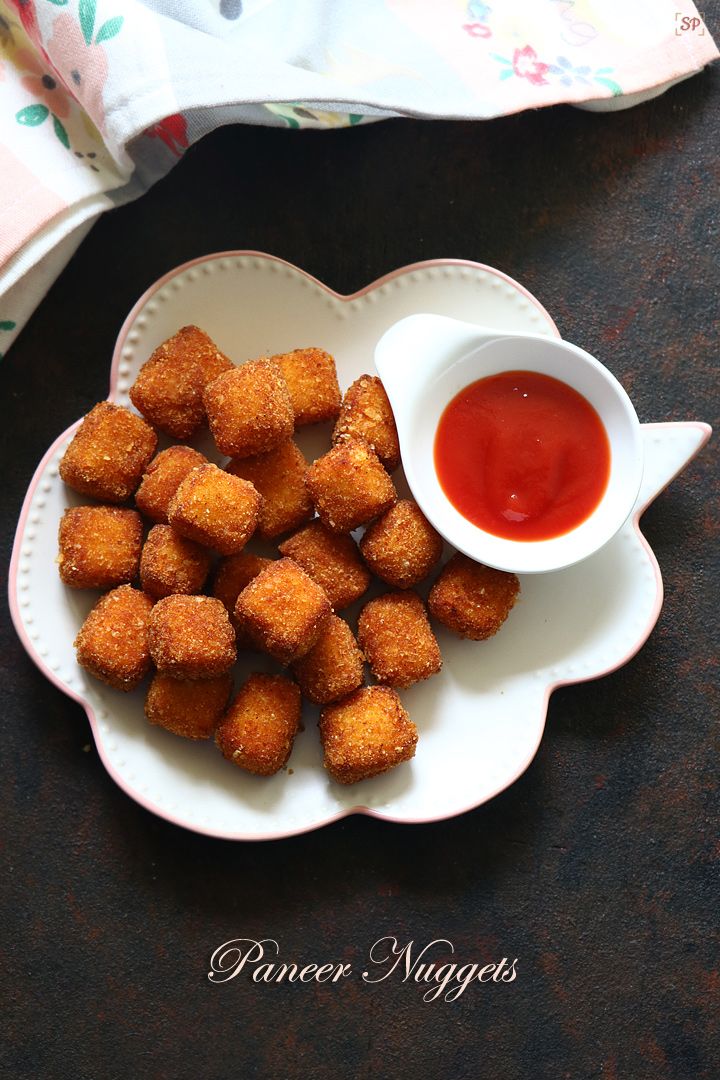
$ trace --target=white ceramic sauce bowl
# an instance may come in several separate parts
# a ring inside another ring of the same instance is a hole
[[[413,496],[428,519],[450,544],[473,559],[495,568],[518,573],[541,573],[568,567],[594,554],[614,536],[629,517],[637,497],[643,473],[643,446],[639,421],[629,397],[618,381],[597,359],[573,344],[545,336],[521,333],[502,333],[443,316],[420,314],[400,320],[383,335],[375,349],[375,364],[395,412],[404,470]],[[559,537],[538,541],[515,541],[487,533],[464,517],[450,502],[439,483],[434,462],[434,440],[443,410],[461,389],[486,376],[517,370],[538,372],[559,379],[583,395],[598,413],[607,433],[611,451],[610,474],[605,493],[593,513],[579,525]]]

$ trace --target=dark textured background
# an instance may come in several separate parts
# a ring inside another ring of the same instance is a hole
[[[128,799],[109,779],[92,749],[86,714],[35,671],[5,616],[0,644],[3,744],[2,951],[4,1074],[16,1077],[324,1077],[663,1078],[717,1077],[720,1070],[717,602],[717,458],[713,442],[646,514],[643,527],[665,575],[666,601],[658,626],[644,649],[626,668],[600,681],[553,694],[542,748],[524,777],[491,804],[455,820],[426,827],[396,826],[356,817],[294,840],[248,845],[204,839],[156,819]],[[392,122],[330,134],[224,128],[194,147],[168,178],[138,202],[106,216],[91,233],[0,367],[3,414],[2,552],[9,553],[17,514],[33,468],[52,439],[107,392],[110,352],[124,316],[148,284],[183,260],[218,249],[253,248],[280,255],[345,293],[415,259],[454,256],[491,263],[526,284],[554,316],[563,335],[601,357],[630,390],[641,420],[716,419],[719,321],[718,208],[720,68],[716,68],[625,114],[595,116],[565,107],[481,124]],[[215,988],[206,978],[211,950],[233,936],[275,936],[288,960],[344,959],[360,972],[368,947],[384,933],[420,942],[449,937],[463,959],[520,958],[515,983],[472,987],[455,1004],[424,1004],[417,986],[389,980],[381,985],[255,986],[244,977]]]

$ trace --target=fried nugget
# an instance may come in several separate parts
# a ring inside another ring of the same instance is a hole
[[[148,626],[153,604],[152,599],[130,585],[123,585],[105,594],[88,614],[74,642],[78,664],[101,681],[116,689],[127,692],[134,689],[150,669],[150,655],[148,645]]]
[[[110,506],[80,506],[65,510],[59,526],[59,551],[57,561],[61,580],[72,588],[96,588],[105,590],[132,581],[137,575],[142,545],[142,520],[136,511]]]
[[[349,626],[344,620],[333,614],[325,624],[315,644],[304,657],[291,666],[304,696],[313,703],[323,705],[339,700],[360,686],[363,681],[364,657]]]
[[[301,712],[301,698],[299,686],[283,675],[253,674],[242,686],[216,730],[215,740],[224,757],[246,771],[261,776],[270,776],[278,772],[286,763],[292,750],[294,739],[299,728]]]
[[[273,562],[254,578],[238,596],[234,613],[238,626],[257,647],[267,652],[281,663],[286,664],[303,657],[316,642],[324,625],[331,613],[331,607],[325,592],[291,559],[284,558]]]
[[[397,497],[392,480],[369,445],[360,439],[349,439],[335,446],[310,466],[306,475],[306,484],[322,522],[331,532],[347,533],[379,516],[395,502]]]
[[[220,351],[208,335],[196,326],[185,326],[158,347],[143,365],[129,393],[130,398],[137,409],[162,431],[179,440],[187,439],[203,424],[205,417],[202,395],[206,385],[233,366],[231,361]]]
[[[233,622],[235,606],[240,593],[265,567],[270,565],[273,560],[244,551],[238,554],[226,557],[219,562],[212,589],[213,595],[223,603]]]
[[[445,566],[430,591],[428,605],[431,614],[442,624],[462,637],[474,640],[484,640],[495,634],[506,619],[517,598],[520,588],[516,575],[487,567],[473,561],[463,554],[457,552]]]
[[[336,419],[340,409],[341,398],[334,358],[320,348],[304,348],[272,357],[279,365],[288,386],[294,412],[296,427]]]
[[[381,380],[374,376],[364,375],[351,384],[344,395],[338,419],[333,432],[332,440],[334,444],[350,439],[360,438],[365,440],[376,453],[383,465],[391,472],[397,468],[400,462],[400,448],[393,411]]]
[[[442,666],[440,650],[428,620],[423,602],[415,592],[407,591],[386,594],[367,603],[358,617],[358,640],[367,658],[374,676],[378,681],[393,687],[406,688],[439,672]]]
[[[213,548],[223,555],[237,554],[242,549],[257,527],[262,499],[251,483],[228,473],[213,464],[206,464],[193,469],[180,484],[170,504],[168,515],[169,522],[179,533],[200,544]]]
[[[154,522],[168,524],[167,515],[170,503],[181,482],[193,468],[208,463],[208,459],[201,453],[187,446],[172,446],[158,454],[149,464],[135,495],[135,501],[139,510]]]
[[[408,715],[395,691],[385,686],[373,686],[356,690],[343,700],[325,707],[322,711],[319,724],[324,753],[324,766],[333,779],[342,784],[349,784],[381,774],[414,757],[418,736],[416,727]]]
[[[207,739],[212,735],[226,708],[232,689],[232,677],[229,673],[215,678],[190,681],[182,681],[165,674],[156,673],[151,682],[145,702],[145,713],[149,722],[179,736],[194,740]]]
[[[59,473],[64,482],[73,490],[105,502],[120,503],[128,499],[136,489],[145,470],[157,447],[157,436],[154,430],[140,417],[123,407],[104,401],[97,404],[85,417],[66,450],[59,467]]]
[[[235,635],[226,610],[219,600],[205,596],[172,595],[158,601],[151,614],[148,632],[148,642],[151,656],[159,671],[181,679],[207,679],[221,675],[229,671],[236,659]]]
[[[294,428],[294,413],[288,388],[278,364],[265,357],[245,363],[223,374],[206,387],[203,398],[213,438],[220,452],[234,458],[243,458],[267,452],[292,436]]]
[[[291,558],[303,568],[307,574],[323,588],[335,612],[343,609],[361,597],[370,585],[371,576],[359,556],[356,544],[350,536],[333,533],[327,530],[320,520],[315,520],[281,543],[278,548],[282,555]]]
[[[300,450],[291,439],[265,454],[232,461],[226,468],[229,473],[251,482],[263,499],[257,529],[259,536],[270,539],[296,528],[314,516],[312,501],[305,485],[307,463]]]
[[[371,570],[384,581],[397,588],[406,589],[414,586],[424,579],[441,557],[443,546],[442,538],[426,519],[415,502],[411,500],[400,500],[369,526],[360,541],[360,551]]]
[[[140,564],[140,575],[142,586],[145,592],[157,599],[176,594],[195,594],[201,592],[210,568],[211,556],[209,550],[180,535],[171,526],[158,524],[151,529],[143,546]]]

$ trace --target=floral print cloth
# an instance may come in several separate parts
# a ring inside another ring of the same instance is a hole
[[[183,0],[0,0],[0,355],[6,349],[98,216],[105,210],[136,197],[169,170],[189,145],[219,125],[237,122],[300,128],[350,126],[391,116],[482,119],[565,101],[593,109],[628,107],[695,73],[719,53],[695,6],[685,0],[387,0]]]

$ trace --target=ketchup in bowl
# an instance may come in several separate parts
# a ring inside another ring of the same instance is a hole
[[[561,536],[584,522],[599,505],[608,483],[610,471],[610,443],[598,413],[580,393],[558,379],[532,371],[508,371],[475,381],[458,393],[445,408],[438,425],[434,447],[434,462],[438,479],[447,498],[466,519],[490,534],[517,541],[542,541]]]

